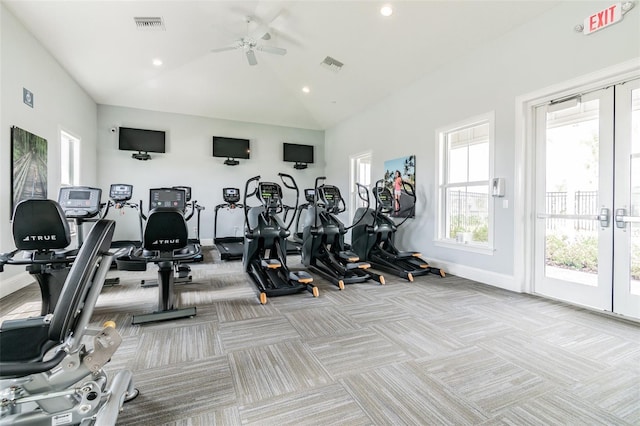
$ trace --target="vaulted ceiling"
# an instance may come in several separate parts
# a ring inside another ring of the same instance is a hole
[[[98,104],[104,104],[311,129],[327,129],[441,66],[486,44],[554,7],[559,1],[532,0],[508,1],[390,1],[394,13],[386,18],[379,13],[384,1],[177,1],[60,1],[2,0],[5,5],[45,47]],[[257,65],[250,65],[245,47],[217,52],[211,50],[236,45],[239,39],[247,36],[265,50],[253,49]],[[149,25],[139,28],[134,17],[160,17],[163,25],[160,29]],[[341,69],[321,65],[327,56],[344,64]],[[267,51],[283,52],[271,47],[286,49],[285,56]],[[163,65],[153,66],[153,59],[160,59]]]

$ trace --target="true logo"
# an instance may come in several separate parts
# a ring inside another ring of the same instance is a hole
[[[43,241],[56,241],[56,237],[55,233],[50,235],[29,235],[25,236],[22,241],[26,242]]]
[[[177,239],[163,239],[155,240],[152,244],[152,245],[167,244],[175,244],[180,243],[180,239],[176,238]]]

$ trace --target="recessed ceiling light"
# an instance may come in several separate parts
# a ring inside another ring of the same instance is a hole
[[[392,15],[393,14],[393,10],[391,6],[392,5],[386,5],[382,6],[380,10],[381,15],[388,17]]]
[[[153,59],[152,64],[157,67],[161,66],[163,63],[164,62],[160,59],[156,58],[157,59]]]
[[[310,93],[310,88],[308,86],[304,86],[302,89],[303,92],[306,93]]]

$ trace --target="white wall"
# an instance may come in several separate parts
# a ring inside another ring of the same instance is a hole
[[[574,32],[573,27],[590,14],[608,7],[611,2],[564,2],[545,14],[488,45],[430,74],[363,112],[326,131],[325,141],[326,157],[335,160],[327,163],[326,175],[339,185],[346,186],[349,182],[349,156],[369,149],[373,150],[372,172],[375,179],[384,176],[384,161],[412,154],[416,155],[417,210],[416,219],[406,223],[399,233],[399,245],[420,251],[435,265],[443,266],[458,275],[518,291],[519,287],[514,282],[514,246],[523,242],[514,241],[513,185],[514,181],[515,100],[517,96],[574,78],[640,56],[640,11],[638,7],[626,14],[622,22],[588,36]],[[512,203],[504,209],[500,198],[495,205],[495,251],[493,256],[439,247],[434,244],[436,181],[434,170],[436,158],[436,129],[490,111],[495,111],[495,176],[506,178],[506,200]]]
[[[62,128],[81,139],[80,151],[82,156],[81,179],[88,184],[94,184],[96,180],[96,104],[41,45],[4,6],[0,4],[0,182],[0,251],[5,252],[14,249],[10,221],[11,180],[10,153],[10,127],[16,126],[42,137],[48,141],[48,198],[57,199],[60,179],[60,148],[59,133]],[[31,281],[24,271],[24,267],[8,266],[0,276],[0,297],[10,293]],[[23,87],[34,93],[34,107],[30,108],[22,102]]]
[[[98,184],[103,190],[103,202],[106,198],[110,185],[114,183],[126,183],[134,185],[134,201],[142,199],[147,212],[150,188],[180,185],[192,187],[192,198],[206,209],[202,212],[200,236],[204,244],[210,243],[213,238],[214,207],[223,202],[222,191],[223,187],[238,187],[243,197],[246,180],[259,174],[263,179],[282,183],[277,175],[280,172],[292,175],[300,188],[300,200],[303,196],[302,189],[313,186],[315,178],[324,173],[324,132],[311,130],[275,126],[111,106],[98,105],[98,151],[99,161]],[[118,134],[109,130],[114,127],[128,127],[167,131],[166,154],[151,154],[152,160],[141,161],[131,158],[132,151],[118,151]],[[212,157],[212,136],[224,136],[250,139],[252,157],[248,160],[240,160],[239,166],[227,166],[223,164],[225,159]],[[282,142],[314,145],[315,163],[304,170],[295,170],[292,163],[282,162]],[[139,240],[139,226],[134,211],[128,208],[123,215],[110,214],[117,222],[115,239]],[[218,222],[218,236],[243,236],[243,217],[240,210],[227,213],[220,210]],[[283,187],[285,202],[289,204],[295,203],[294,192]],[[194,236],[195,216],[189,224],[192,237]],[[250,205],[257,204],[254,197]]]

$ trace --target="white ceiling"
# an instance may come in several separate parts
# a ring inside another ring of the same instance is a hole
[[[381,1],[99,1],[58,1],[2,0],[6,6],[46,48],[97,103],[310,129],[327,129],[433,70],[527,22],[558,4],[559,0],[479,1],[391,1],[395,12],[387,19],[380,14]],[[250,67],[242,50],[213,53],[211,49],[230,45],[246,34],[263,34],[266,28],[271,35],[270,41],[257,40],[263,45],[287,48],[285,57],[256,51],[258,65]],[[138,30],[133,17],[158,17],[164,19],[165,31]],[[338,73],[319,66],[327,55],[346,64]],[[153,58],[161,58],[164,64],[159,68],[152,65]],[[245,22],[247,15],[255,18],[250,25]],[[302,86],[309,86],[310,94],[302,93]]]

